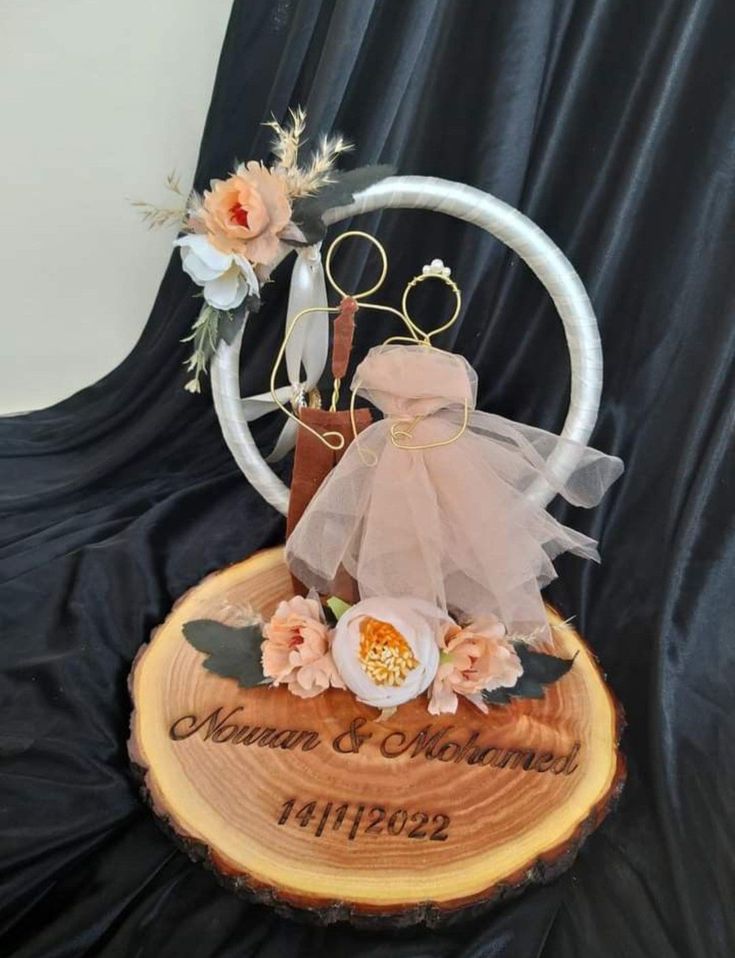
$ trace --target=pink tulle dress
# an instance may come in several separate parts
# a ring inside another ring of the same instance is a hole
[[[357,370],[351,388],[376,406],[385,416],[360,434],[319,488],[286,544],[287,563],[298,580],[328,594],[341,566],[356,580],[360,596],[411,596],[430,601],[463,620],[497,616],[511,633],[546,637],[547,627],[540,589],[556,576],[551,560],[564,551],[599,560],[595,541],[559,523],[547,513],[536,492],[542,482],[576,506],[593,507],[623,470],[622,461],[547,432],[475,410],[477,374],[463,357],[421,345],[392,344],[372,348]],[[561,452],[574,458],[576,469],[563,481],[555,477],[550,457]],[[455,441],[426,448],[407,448],[450,440],[460,432],[467,415],[467,427]]]

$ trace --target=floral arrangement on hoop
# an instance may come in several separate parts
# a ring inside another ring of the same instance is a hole
[[[330,689],[350,690],[359,701],[390,714],[401,704],[424,695],[428,697],[427,707],[430,714],[455,713],[462,697],[485,713],[490,705],[504,705],[516,698],[542,698],[545,686],[564,676],[574,662],[529,648],[533,636],[509,635],[498,618],[460,624],[435,605],[408,597],[368,598],[351,605],[333,596],[324,605],[314,591],[306,597],[296,596],[281,602],[268,623],[248,614],[246,624],[237,627],[212,620],[197,620],[184,624],[185,639],[205,656],[204,667],[224,677],[235,678],[243,688],[259,685],[284,686],[297,697],[308,700]]]
[[[185,342],[192,342],[192,354],[185,364],[193,376],[184,387],[191,392],[201,392],[200,380],[221,340],[230,342],[243,324],[245,313],[259,310],[262,289],[285,247],[300,248],[320,243],[326,233],[322,215],[328,208],[352,203],[354,194],[395,172],[389,165],[371,165],[344,172],[335,169],[339,157],[353,148],[341,135],[321,136],[305,165],[300,165],[300,152],[305,143],[306,115],[302,108],[290,110],[285,126],[274,119],[266,124],[275,132],[272,143],[273,163],[269,166],[255,160],[239,163],[226,179],[213,179],[208,190],[185,197],[175,175],[168,176],[166,187],[184,200],[183,205],[167,209],[143,201],[134,203],[150,228],[178,224],[182,234],[173,244],[180,249],[183,270],[202,290],[204,304]]]

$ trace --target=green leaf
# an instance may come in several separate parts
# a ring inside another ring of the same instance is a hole
[[[333,614],[337,622],[352,606],[352,605],[335,596],[331,596],[326,600],[326,604]]]
[[[207,657],[203,664],[205,668],[223,677],[236,679],[241,687],[249,688],[264,682],[261,659],[261,648],[262,634],[261,627],[255,624],[242,627],[232,627],[213,620],[203,619],[184,623],[183,630],[185,638],[197,651],[205,653]]]
[[[320,189],[316,194],[299,198],[293,203],[292,219],[301,229],[310,245],[323,239],[326,229],[322,217],[328,209],[347,205],[354,200],[354,194],[395,173],[395,167],[385,164],[376,164],[357,168],[350,171],[333,174],[333,181]]]
[[[515,642],[514,646],[523,667],[523,677],[544,684],[549,684],[558,680],[571,669],[574,659],[565,659],[548,654],[534,651],[522,642]]]
[[[574,659],[566,659],[543,653],[534,651],[522,642],[515,642],[514,647],[523,667],[523,673],[513,687],[482,691],[482,696],[486,704],[506,705],[514,698],[543,698],[545,693],[544,686],[557,681],[571,669]]]
[[[395,173],[395,167],[387,164],[377,164],[360,167],[349,171],[333,174],[333,181],[322,188],[312,199],[326,202],[325,209],[350,203],[354,200],[354,194],[359,193],[375,183]]]
[[[242,325],[243,321],[243,314],[238,317],[230,313],[221,312],[218,328],[218,337],[227,344],[231,344]]]
[[[304,235],[305,243],[296,243],[289,240],[289,244],[296,247],[312,245],[323,240],[326,233],[326,227],[323,221],[322,217],[323,211],[318,212],[301,214],[297,224]]]
[[[504,705],[508,704],[513,700],[507,688],[497,688],[499,689],[487,690],[488,689],[482,691],[482,697],[484,702],[489,705]]]

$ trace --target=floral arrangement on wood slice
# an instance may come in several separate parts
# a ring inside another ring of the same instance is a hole
[[[184,624],[184,636],[193,647],[205,654],[204,667],[221,676],[235,679],[243,688],[260,685],[283,686],[300,699],[314,698],[331,688],[351,691],[359,701],[388,713],[406,702],[424,695],[429,714],[455,713],[462,697],[487,714],[489,705],[504,705],[516,698],[543,698],[545,685],[555,682],[568,672],[574,662],[530,648],[528,642],[534,636],[510,635],[497,618],[459,623],[441,609],[425,601],[404,597],[368,598],[351,605],[333,596],[324,603],[313,591],[307,597],[295,596],[281,602],[267,623],[253,616],[241,627],[210,620],[196,620]]]
[[[184,386],[191,392],[201,392],[200,380],[221,340],[231,342],[243,323],[246,311],[257,311],[261,303],[261,290],[285,245],[296,248],[320,243],[326,231],[322,216],[327,209],[353,202],[354,194],[395,172],[389,165],[370,165],[342,173],[335,168],[339,157],[353,148],[341,135],[321,136],[306,163],[300,164],[300,154],[305,143],[306,115],[302,108],[289,111],[289,121],[283,126],[275,119],[267,124],[274,132],[272,144],[273,161],[269,167],[257,160],[238,163],[226,179],[213,179],[208,190],[185,197],[175,175],[168,176],[167,187],[185,201],[175,208],[162,208],[146,202],[133,203],[151,228],[179,223],[182,234],[173,244],[180,249],[183,270],[201,289],[204,304],[185,342],[192,342],[193,350],[186,364],[193,376]]]

